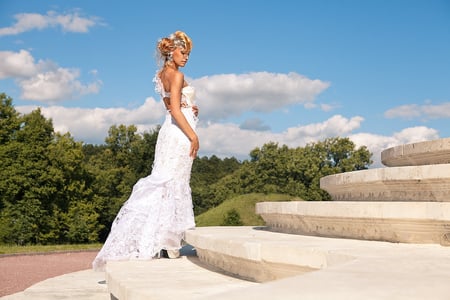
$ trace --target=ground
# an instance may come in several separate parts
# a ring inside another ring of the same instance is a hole
[[[98,251],[83,251],[81,252],[69,252],[42,254],[20,255],[8,255],[0,256],[0,297],[16,293],[22,291],[38,282],[50,278],[68,273],[79,271],[91,268],[91,264]]]

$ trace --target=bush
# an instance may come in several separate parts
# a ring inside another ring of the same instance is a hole
[[[226,215],[224,217],[223,223],[220,225],[225,226],[241,226],[243,225],[243,221],[242,223],[240,215],[238,212],[235,208],[232,209],[227,211]]]

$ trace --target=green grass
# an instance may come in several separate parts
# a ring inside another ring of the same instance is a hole
[[[265,202],[286,201],[301,200],[297,197],[281,194],[262,194],[254,193],[252,194],[242,195],[225,201],[218,206],[207,211],[201,214],[196,217],[196,226],[200,227],[207,226],[221,226],[227,213],[227,212],[234,208],[239,214],[244,226],[264,226],[265,224],[262,218],[255,213],[255,204],[258,202]]]
[[[0,245],[0,255],[5,254],[20,254],[43,253],[59,252],[74,251],[78,251],[99,250],[103,244],[98,243],[96,244],[78,244],[56,245],[29,245],[25,246],[9,245]]]

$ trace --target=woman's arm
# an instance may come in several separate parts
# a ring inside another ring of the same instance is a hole
[[[180,128],[185,134],[191,142],[190,155],[191,157],[195,158],[197,154],[199,147],[199,140],[197,135],[189,124],[184,115],[181,111],[181,93],[184,83],[184,75],[180,72],[173,72],[169,78],[170,84],[170,113]]]

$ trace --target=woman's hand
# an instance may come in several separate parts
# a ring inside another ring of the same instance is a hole
[[[193,111],[195,116],[198,117],[198,113],[199,111],[198,106],[194,105],[193,107],[192,105],[192,109]]]
[[[167,111],[168,111],[172,110],[170,108],[170,98],[168,97],[164,97],[163,100],[165,106]]]
[[[199,148],[199,140],[197,136],[195,134],[195,137],[190,139],[191,143],[190,152],[190,156],[194,159],[196,158]]]

